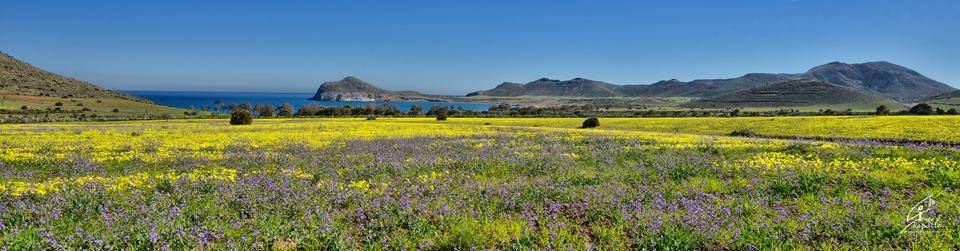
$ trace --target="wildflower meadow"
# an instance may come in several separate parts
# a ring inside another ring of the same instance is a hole
[[[454,250],[483,249],[539,250],[714,249],[922,249],[945,250],[960,248],[960,154],[956,145],[861,140],[829,141],[731,137],[704,133],[705,129],[676,132],[627,128],[631,119],[600,119],[600,128],[579,129],[546,119],[424,119],[383,119],[278,119],[254,121],[252,125],[232,126],[224,120],[196,120],[0,125],[0,246],[5,250],[71,249],[351,250],[356,249]],[[853,139],[873,139],[901,133],[878,133],[872,138],[860,123]],[[915,206],[931,202],[921,223],[914,216]],[[938,133],[957,133],[957,125],[936,124]],[[635,118],[637,126],[667,123],[647,121]],[[828,136],[842,138],[843,131],[831,130]],[[889,116],[877,130],[889,130]],[[789,127],[776,132],[790,135]],[[941,142],[957,140],[946,135]]]

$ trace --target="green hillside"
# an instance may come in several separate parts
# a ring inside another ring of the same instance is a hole
[[[734,108],[757,107],[776,107],[785,108],[794,107],[798,108],[813,107],[824,109],[852,109],[856,110],[871,109],[884,105],[893,110],[904,109],[903,105],[891,99],[839,86],[816,80],[790,80],[769,85],[758,87],[710,98],[696,100],[684,105],[688,107],[707,108]]]
[[[147,118],[184,117],[186,110],[177,108],[158,105],[143,99],[111,91],[88,82],[63,76],[37,68],[0,51],[0,118],[3,122],[25,118],[48,120],[66,120],[95,117],[108,119],[113,118]]]

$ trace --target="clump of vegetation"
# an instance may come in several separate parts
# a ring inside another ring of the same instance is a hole
[[[433,106],[428,113],[429,114],[435,114],[438,121],[443,121],[447,120],[449,111],[446,107],[440,106]]]
[[[740,129],[734,131],[729,134],[730,136],[747,137],[752,137],[757,135],[752,131],[749,129]]]
[[[233,125],[248,125],[252,124],[253,117],[249,111],[241,109],[237,109],[239,110],[234,110],[231,115],[230,124]]]
[[[24,105],[19,108],[22,110],[28,110],[29,108],[25,105]]]
[[[909,111],[910,114],[919,115],[933,115],[934,113],[933,107],[925,103],[921,103],[912,107]]]
[[[289,117],[294,115],[296,111],[293,105],[289,103],[285,103],[280,106],[278,111],[277,116],[285,117]]]
[[[875,114],[878,115],[884,115],[889,114],[890,111],[889,110],[886,105],[881,105],[876,108]]]
[[[116,113],[120,112],[119,109],[116,108],[111,111],[115,113]]]
[[[376,120],[376,117],[372,116],[368,116],[366,119],[366,120],[371,121]]]
[[[254,106],[254,109],[257,113],[258,117],[273,117],[276,111],[276,109],[271,105],[261,105],[257,104],[259,105]]]
[[[582,123],[581,129],[582,128],[592,128],[599,127],[600,125],[598,118],[594,117],[592,117],[587,119]]]
[[[57,102],[56,101],[55,106],[58,106],[59,107],[64,105],[63,102]]]

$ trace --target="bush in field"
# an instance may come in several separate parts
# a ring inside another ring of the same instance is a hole
[[[286,117],[293,116],[295,112],[295,109],[293,105],[289,103],[285,103],[280,106],[278,111],[277,116]]]
[[[445,121],[448,117],[449,111],[447,107],[441,106],[432,106],[428,112],[426,113],[429,115],[436,115],[436,119],[440,121]]]
[[[369,121],[376,120],[376,117],[372,116],[369,116],[365,119]]]
[[[876,108],[875,114],[878,115],[884,115],[889,114],[890,111],[889,110],[886,105],[881,105]]]
[[[958,115],[958,112],[956,108],[950,108],[952,109],[947,110],[946,114],[949,115]]]
[[[925,103],[921,103],[912,107],[909,111],[910,114],[919,115],[930,115],[934,114],[934,112],[933,108],[929,105]]]
[[[115,113],[116,113],[120,112],[118,108],[117,110],[116,108],[111,111]]]
[[[754,132],[749,129],[738,129],[740,130],[736,130],[730,133],[730,136],[749,137],[752,137],[756,135]]]
[[[25,105],[24,105],[19,108],[22,110],[28,110],[29,108]]]
[[[259,117],[273,117],[275,113],[275,109],[272,105],[268,105],[258,104],[254,106],[254,109]]]
[[[408,115],[417,116],[423,113],[424,108],[422,107],[424,106],[417,105],[413,105],[412,107],[411,105],[410,111],[407,113]]]
[[[600,126],[600,124],[598,118],[593,117],[587,119],[582,123],[582,127],[580,128],[594,128]]]
[[[252,122],[253,118],[251,114],[247,110],[239,109],[238,110],[234,110],[231,115],[230,124],[233,125],[250,125]]]
[[[56,101],[55,106],[63,106],[64,105],[63,102],[57,102]]]

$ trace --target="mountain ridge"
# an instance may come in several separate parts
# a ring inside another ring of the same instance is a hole
[[[749,73],[736,78],[722,79],[699,79],[685,82],[674,79],[661,81],[646,85],[616,85],[594,80],[588,80],[579,82],[599,82],[607,84],[603,90],[611,96],[636,97],[658,96],[663,97],[679,96],[701,98],[712,97],[779,82],[796,79],[812,79],[867,92],[905,102],[956,90],[952,87],[937,81],[930,79],[911,69],[884,61],[878,61],[855,64],[833,62],[813,67],[806,72],[793,74]],[[563,94],[575,96],[587,96],[580,93],[592,93],[588,91],[571,91],[570,89],[583,89],[588,86],[569,85],[580,78],[563,81],[546,82],[543,78],[524,84],[505,82],[492,89],[472,92],[466,96],[549,96],[543,94]],[[553,86],[545,86],[553,82]]]

